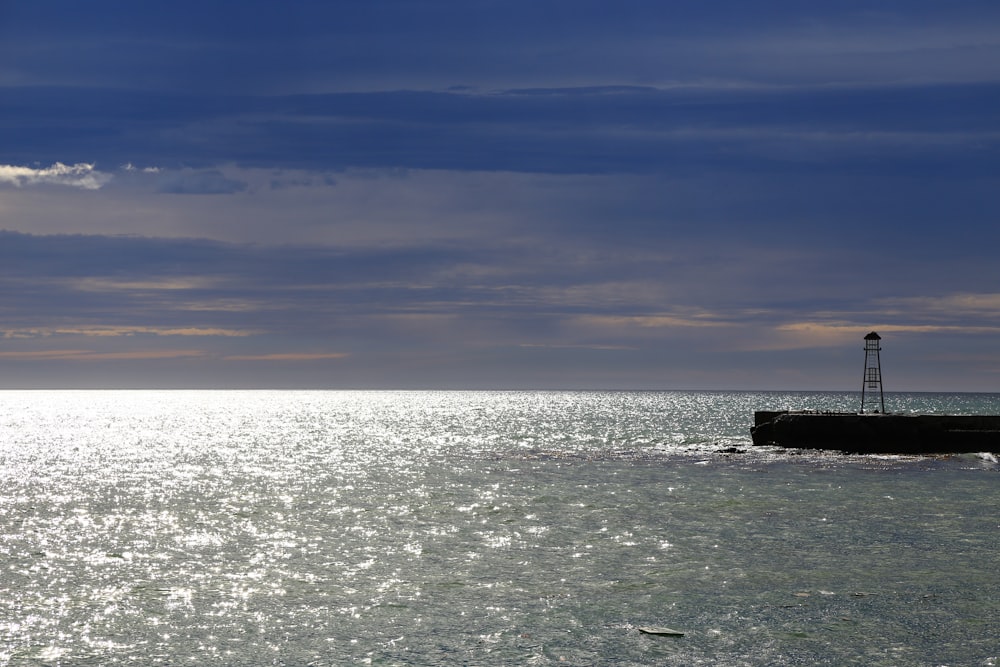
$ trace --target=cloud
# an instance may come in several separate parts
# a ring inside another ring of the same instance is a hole
[[[319,174],[311,176],[292,175],[290,176],[279,172],[274,175],[268,184],[271,190],[281,190],[291,188],[333,187],[337,185],[337,181],[331,174]]]
[[[1000,319],[1000,293],[963,293],[931,297],[925,296],[884,299],[879,302],[887,307],[910,313],[921,312],[936,319],[942,317],[946,318],[965,317],[984,318],[992,320]]]
[[[926,334],[943,333],[1000,335],[1000,326],[984,326],[973,324],[895,324],[874,322],[874,324],[863,325],[851,323],[835,323],[806,321],[788,323],[776,327],[775,331],[793,334],[798,342],[814,346],[842,345],[845,341],[856,339],[873,330],[883,333],[899,333]],[[787,338],[783,343],[790,347]]]
[[[10,165],[0,165],[0,182],[18,187],[41,185],[60,185],[90,190],[98,190],[113,179],[113,175],[96,170],[94,164],[82,163],[68,165],[57,162],[46,168],[38,168]]]
[[[640,349],[635,346],[621,345],[582,344],[543,344],[521,343],[518,347],[529,348],[537,348],[558,350],[563,349],[597,350],[612,351],[628,351]]]
[[[207,356],[207,352],[196,350],[171,350],[165,349],[113,352],[98,352],[91,350],[70,349],[63,350],[0,351],[0,359],[16,361],[54,360],[69,361],[96,361],[119,360],[152,360],[202,357]]]
[[[738,323],[723,320],[718,314],[706,313],[702,312],[693,314],[654,314],[639,316],[601,315],[587,315],[576,318],[580,325],[587,327],[604,328],[610,331],[624,331],[636,329],[710,328],[731,327]]]
[[[342,359],[350,355],[347,353],[267,353],[269,354],[247,355],[232,355],[224,357],[225,360],[234,361],[311,361],[337,359]]]
[[[215,96],[256,91],[271,95],[283,92],[425,88],[495,88],[572,83],[576,85],[625,84],[640,85],[663,80],[813,81],[890,80],[916,76],[943,78],[996,78],[996,2],[972,1],[953,3],[884,0],[874,7],[867,3],[767,3],[767,7],[736,0],[654,3],[632,0],[616,3],[615,13],[596,2],[576,2],[570,12],[560,0],[407,3],[388,0],[365,3],[302,2],[278,4],[248,0],[246,12],[238,16],[210,4],[176,0],[170,13],[144,2],[117,5],[113,22],[99,8],[83,16],[66,0],[51,0],[38,6],[8,12],[0,26],[6,80],[33,84],[103,85],[110,89],[192,90]],[[145,115],[162,113],[152,96]],[[197,13],[198,22],[180,20]]]
[[[63,88],[41,92],[32,89],[10,92],[22,102],[17,108],[0,108],[0,123],[29,127],[6,140],[5,153],[50,161],[68,153],[101,163],[125,164],[120,177],[151,175],[127,166],[133,162],[159,165],[159,190],[179,194],[230,194],[248,189],[245,180],[218,169],[219,165],[236,164],[264,169],[311,171],[313,176],[274,177],[271,188],[330,182],[328,174],[352,168],[435,169],[537,173],[650,173],[683,174],[699,170],[798,169],[803,162],[871,169],[873,156],[878,158],[876,173],[885,174],[888,166],[936,164],[945,158],[975,165],[994,156],[1000,131],[993,109],[1000,101],[998,83],[944,83],[861,85],[688,86],[575,86],[564,84],[544,88],[473,91],[402,90],[253,97],[200,97],[181,92],[166,92],[156,100],[163,109],[150,108],[147,92]],[[92,132],[66,133],[61,129],[75,121],[58,110],[78,108],[92,98],[103,101],[87,122]],[[93,135],[118,137],[115,142],[97,142]]]
[[[161,172],[157,190],[162,193],[173,194],[207,195],[232,194],[247,191],[248,183],[244,181],[229,178],[217,169],[208,169],[206,170],[184,170],[176,172]]]
[[[157,173],[161,171],[160,167],[153,166],[149,166],[140,168],[130,162],[129,162],[121,166],[121,171],[131,172],[152,173]]]
[[[157,280],[136,280],[126,281],[107,278],[86,278],[77,282],[76,289],[83,291],[92,291],[99,292],[115,290],[130,291],[190,290],[211,287],[213,282],[202,277],[173,277]]]
[[[163,336],[220,337],[246,337],[254,335],[254,331],[217,328],[189,327],[183,327],[115,326],[48,327],[20,329],[9,329],[3,332],[3,338],[29,338],[59,336],[113,337],[142,335]]]

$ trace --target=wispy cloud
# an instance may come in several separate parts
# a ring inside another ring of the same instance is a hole
[[[146,335],[159,336],[220,337],[245,337],[254,335],[255,331],[217,328],[183,327],[109,326],[100,326],[90,327],[82,326],[80,327],[51,327],[9,329],[3,332],[3,338],[11,339],[62,336],[111,337]]]
[[[847,322],[829,322],[801,321],[784,324],[774,328],[776,336],[765,343],[758,345],[753,349],[786,349],[832,347],[841,347],[861,339],[867,332],[874,330],[881,334],[921,334],[1000,335],[1000,326],[984,326],[973,324],[901,324],[880,322],[876,321],[867,325]]]
[[[67,165],[58,161],[49,167],[43,168],[37,168],[13,165],[0,165],[0,183],[21,187],[47,184],[69,186],[89,190],[98,190],[113,179],[113,175],[96,170],[94,164],[82,163]]]
[[[234,361],[312,361],[336,359],[340,359],[348,357],[349,353],[341,353],[274,353],[254,355],[231,355],[224,357],[225,360]]]
[[[666,314],[632,315],[625,316],[617,315],[585,315],[573,319],[582,326],[605,328],[610,330],[645,329],[686,328],[714,328],[735,326],[735,322],[727,321],[717,314],[702,313],[688,315],[682,314]]]
[[[634,346],[620,345],[582,344],[540,344],[522,343],[517,347],[528,348],[555,349],[599,350],[614,351],[637,350],[638,348]]]
[[[203,289],[214,286],[213,281],[206,277],[200,276],[193,276],[189,277],[173,277],[156,280],[152,279],[142,280],[118,280],[106,278],[88,278],[75,281],[73,286],[76,290],[99,292],[120,290],[125,291],[173,291]]]
[[[0,359],[29,361],[44,360],[87,361],[130,360],[145,360],[168,359],[202,357],[207,356],[206,352],[198,350],[169,350],[165,349],[109,352],[100,352],[82,349],[66,349],[58,350],[0,351]]]
[[[954,317],[960,316],[965,317],[976,316],[991,319],[1000,319],[1000,293],[963,293],[941,296],[934,296],[904,297],[880,300],[880,303],[888,307],[911,313],[916,312],[923,312],[936,318],[941,316]]]
[[[176,172],[167,172],[160,175],[158,187],[159,192],[169,194],[208,195],[231,194],[245,191],[249,187],[246,182],[227,177],[221,170],[215,169],[205,170],[183,170]]]

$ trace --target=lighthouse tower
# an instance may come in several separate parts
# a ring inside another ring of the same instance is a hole
[[[885,414],[884,398],[880,362],[880,342],[881,338],[876,332],[872,331],[865,336],[865,364],[864,377],[862,386],[861,413],[865,413],[866,395],[866,389],[878,389],[880,409],[881,413]],[[874,402],[874,391],[868,399],[869,403]]]

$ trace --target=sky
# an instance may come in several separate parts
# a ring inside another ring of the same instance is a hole
[[[955,0],[801,1],[381,0],[179,0],[163,3],[8,0],[0,3],[0,388],[675,389],[861,390],[866,332],[879,331],[886,391],[1000,391],[1000,2]]]

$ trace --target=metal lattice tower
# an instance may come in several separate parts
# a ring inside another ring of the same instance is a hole
[[[861,413],[865,413],[866,389],[878,389],[881,409],[881,413],[885,413],[884,398],[880,362],[880,342],[881,338],[876,332],[872,331],[864,337],[865,343],[865,367],[862,388]]]

